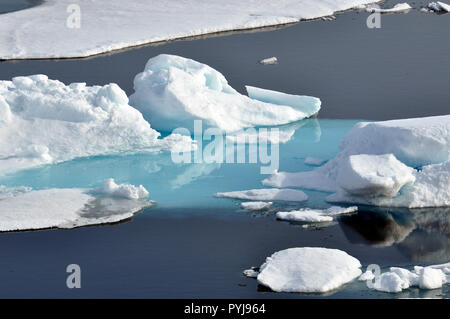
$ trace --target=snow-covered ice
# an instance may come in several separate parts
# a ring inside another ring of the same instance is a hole
[[[115,179],[110,178],[110,179],[105,180],[102,186],[93,190],[92,193],[103,194],[114,197],[121,197],[129,199],[142,199],[148,197],[149,193],[141,184],[137,187],[133,185],[125,184],[117,185],[114,180]]]
[[[255,201],[253,202],[243,202],[241,203],[241,207],[246,210],[254,211],[263,210],[268,208],[274,203],[272,202]]]
[[[248,127],[281,125],[291,123],[312,116],[320,110],[320,99],[312,97],[298,96],[250,87],[246,87],[250,97],[241,94],[231,87],[223,75],[207,65],[187,58],[173,55],[162,54],[150,59],[147,63],[144,71],[136,75],[134,82],[134,92],[130,97],[130,104],[142,112],[144,117],[150,120],[153,127],[159,130],[168,131],[178,128],[186,128],[192,131],[194,126],[194,120],[205,120],[204,126],[215,127],[228,132],[234,132]]]
[[[271,58],[266,58],[259,61],[260,64],[267,65],[277,64],[278,62],[278,61],[277,57],[269,57]]]
[[[59,81],[48,79],[46,75],[18,76],[9,81],[0,81],[0,156],[0,175],[12,171],[49,163],[55,163],[79,157],[148,151],[169,150],[175,147],[186,149],[192,148],[192,141],[188,136],[174,135],[159,140],[160,133],[154,130],[139,111],[128,105],[128,98],[123,90],[115,84],[100,86],[88,86],[84,83],[74,83],[66,85]]]
[[[316,223],[332,221],[334,216],[356,212],[359,208],[355,206],[347,207],[332,206],[331,208],[320,210],[322,209],[313,209],[307,208],[285,212],[277,212],[276,217],[281,220]]]
[[[49,228],[71,228],[83,226],[117,222],[128,219],[141,210],[152,205],[152,201],[141,199],[141,200],[125,198],[116,194],[99,194],[91,189],[70,188],[66,189],[55,189],[35,190],[29,190],[24,192],[16,193],[11,196],[4,198],[0,198],[0,231],[7,231],[30,230]]]
[[[326,162],[326,160],[325,159],[310,157],[306,157],[304,161],[304,163],[308,165],[319,166]]]
[[[260,272],[256,270],[255,267],[252,267],[252,268],[244,270],[243,272],[244,276],[251,278],[257,278],[257,277],[259,273]]]
[[[296,201],[294,202],[306,201],[308,197],[303,191],[290,189],[265,188],[267,189],[256,189],[240,191],[224,192],[216,193],[217,198],[218,197],[233,198],[238,199],[254,201]]]
[[[359,122],[344,138],[340,144],[341,152],[326,164],[311,171],[301,172],[276,172],[263,181],[264,185],[275,187],[299,187],[335,193],[327,197],[327,201],[334,202],[356,203],[380,206],[414,207],[434,207],[450,205],[450,115],[433,117],[377,122]]]
[[[403,13],[407,12],[413,8],[407,3],[398,3],[400,4],[396,4],[394,7],[386,9],[373,6],[370,6],[366,7],[366,11],[368,12],[385,13]]]
[[[333,220],[333,217],[322,214],[320,211],[308,209],[304,209],[300,210],[297,210],[285,212],[277,212],[276,215],[277,219],[289,221],[302,222],[311,223],[315,223],[328,222]]]
[[[42,4],[28,9],[0,15],[0,59],[79,57],[92,55],[142,44],[224,31],[239,30],[297,22],[303,19],[312,19],[331,15],[335,12],[350,9],[358,5],[373,2],[373,0],[307,0],[251,1],[229,0],[225,2],[217,0],[203,1],[196,0],[176,1],[136,0],[132,1],[108,0],[75,1],[71,0],[46,0]],[[78,13],[80,14],[79,27],[77,23]]]
[[[391,293],[397,293],[402,291],[411,287],[418,287],[421,289],[437,289],[450,282],[447,273],[449,269],[445,267],[450,264],[445,264],[441,265],[432,265],[424,267],[419,266],[415,266],[413,271],[398,267],[390,267],[389,271],[383,273],[377,278],[369,271],[363,274],[360,278],[360,280],[367,281],[371,281],[375,280],[372,288],[379,291]]]
[[[432,10],[432,11],[439,12],[450,12],[450,5],[443,2],[438,1],[436,2],[432,2],[428,4],[428,8]]]
[[[315,293],[322,293],[336,289],[361,275],[361,264],[357,259],[340,250],[335,249],[303,247],[305,248],[292,248],[276,252],[271,256],[267,258],[264,264],[260,267],[260,271],[257,277],[258,282],[276,292],[292,292]]]
[[[394,155],[390,154],[382,155],[369,155],[361,154],[359,155],[351,155],[343,159],[340,163],[336,181],[338,186],[347,193],[352,195],[373,197],[382,196],[391,197],[395,196],[404,185],[415,182],[414,169],[405,165],[396,159]]]

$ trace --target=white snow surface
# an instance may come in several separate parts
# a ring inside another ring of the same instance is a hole
[[[151,206],[153,202],[146,200],[127,199],[122,196],[117,197],[116,194],[106,194],[102,196],[97,196],[96,192],[92,192],[92,189],[82,189],[78,188],[68,189],[58,189],[35,190],[28,190],[24,192],[17,193],[5,198],[0,198],[0,231],[32,230],[50,228],[71,228],[89,225],[118,222],[133,217],[134,214],[147,207]]]
[[[130,97],[130,104],[142,112],[145,118],[149,120],[154,128],[164,131],[171,131],[177,128],[186,128],[192,131],[194,126],[194,120],[204,120],[203,126],[214,127],[227,132],[234,132],[248,127],[282,125],[298,121],[316,114],[320,108],[320,98],[293,95],[250,87],[247,87],[250,97],[241,94],[231,87],[223,75],[219,72],[207,65],[187,58],[173,55],[162,54],[150,59],[147,63],[144,71],[136,75],[134,81],[134,92]]]
[[[321,210],[322,209],[313,209],[307,208],[285,212],[277,212],[276,217],[281,220],[316,223],[332,221],[334,216],[356,212],[359,208],[356,206],[346,207],[333,206],[329,208]]]
[[[340,250],[335,249],[303,247],[305,248],[292,248],[276,252],[271,256],[267,258],[264,264],[260,267],[260,271],[257,277],[258,282],[276,292],[292,292],[315,293],[322,293],[336,289],[342,285],[351,281],[361,275],[360,262],[355,258]]]
[[[193,146],[190,137],[174,135],[159,140],[160,133],[154,130],[139,111],[128,105],[128,98],[123,90],[115,84],[100,86],[88,86],[84,83],[74,83],[67,85],[59,81],[48,79],[46,75],[18,76],[9,81],[0,81],[0,175],[8,172],[44,164],[61,162],[79,157],[136,152],[168,150],[178,147],[182,149],[191,149]]]
[[[149,194],[147,190],[141,185],[137,187],[133,185],[125,184],[117,185],[114,180],[111,178],[104,181],[103,185],[99,188],[93,190],[94,193],[103,194],[114,197],[121,197],[129,199],[142,199],[147,198]]]
[[[322,166],[306,172],[276,172],[263,181],[264,185],[275,187],[299,187],[335,193],[327,197],[327,201],[365,204],[379,206],[414,207],[427,207],[450,206],[450,115],[433,117],[377,122],[360,122],[345,136],[340,145],[341,151],[336,157]]]
[[[255,201],[253,202],[243,202],[241,203],[241,207],[246,210],[254,211],[263,210],[269,208],[273,203],[274,202]]]
[[[127,1],[113,0],[45,0],[41,5],[23,10],[0,15],[0,59],[83,57],[142,44],[224,31],[248,29],[296,22],[303,19],[311,19],[331,15],[335,12],[349,9],[358,5],[373,2],[373,0],[287,0],[271,1],[267,0],[249,1],[229,0],[225,2],[217,0],[203,1],[197,0],[175,1],[140,0]],[[79,28],[76,22],[78,10],[81,18]]]
[[[265,189],[255,189],[240,191],[224,192],[216,193],[216,197],[220,197],[231,198],[254,201],[296,201],[294,202],[306,201],[308,198],[306,194],[302,191],[299,190],[287,189],[267,188]]]
[[[424,267],[420,266],[415,266],[413,271],[397,267],[390,267],[389,271],[381,274],[377,279],[370,271],[363,274],[359,279],[366,281],[375,279],[373,289],[380,291],[391,293],[397,293],[402,291],[411,287],[418,287],[421,289],[435,289],[440,288],[445,284],[450,283],[450,277],[448,276],[450,273],[450,264],[444,264],[440,265],[432,265]]]
[[[366,11],[368,12],[385,13],[403,13],[407,12],[413,8],[407,3],[398,3],[400,4],[396,4],[394,7],[390,8],[382,8],[371,6],[366,7]]]

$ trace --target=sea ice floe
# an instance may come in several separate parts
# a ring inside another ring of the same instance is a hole
[[[304,163],[308,165],[319,166],[326,162],[326,160],[325,159],[310,157],[306,157],[304,161]]]
[[[194,127],[194,120],[205,120],[205,126],[214,127],[229,132],[238,131],[248,127],[281,125],[297,121],[312,116],[320,110],[320,99],[312,97],[291,95],[279,92],[248,87],[249,97],[241,94],[231,87],[223,75],[209,66],[190,59],[172,55],[162,54],[148,60],[145,70],[137,75],[134,80],[134,87],[135,93],[130,96],[130,104],[142,112],[145,117],[151,120],[152,126],[159,130],[168,131],[178,128],[186,128],[190,130]]]
[[[28,9],[0,15],[0,59],[82,57],[152,42],[156,42],[225,31],[250,29],[296,22],[303,19],[312,19],[331,15],[335,12],[346,10],[358,5],[372,2],[375,0],[284,0],[272,1],[268,0],[252,1],[230,0],[225,2],[217,0],[201,1],[197,0],[175,1],[140,0],[126,1],[98,0],[94,1],[48,0]]]
[[[361,264],[357,259],[340,250],[335,249],[303,247],[305,248],[292,248],[276,252],[271,256],[267,258],[264,264],[260,267],[260,271],[257,277],[258,282],[276,292],[292,292],[315,293],[322,293],[336,289],[361,275]]]
[[[259,61],[260,64],[267,65],[276,64],[278,63],[278,59],[276,57],[272,57],[270,58],[266,58]]]
[[[193,146],[190,137],[178,135],[172,135],[164,139],[159,139],[160,134],[152,128],[139,111],[128,105],[128,98],[123,90],[114,83],[103,86],[88,86],[84,83],[74,83],[66,85],[59,81],[48,79],[46,75],[18,76],[9,81],[0,81],[0,112],[3,116],[3,121],[0,121],[0,175],[12,171],[49,163],[55,163],[79,157],[148,151],[169,150],[175,147],[187,150]]]
[[[333,220],[333,217],[322,214],[320,211],[308,209],[301,210],[296,210],[285,212],[277,212],[276,215],[277,219],[289,221],[302,222],[311,223],[315,223],[328,222]]]
[[[386,9],[373,6],[367,6],[366,9],[367,12],[386,13],[403,13],[407,12],[413,8],[407,3],[398,3],[400,4],[396,4],[394,7]]]
[[[243,202],[241,203],[241,207],[246,210],[253,211],[263,210],[268,208],[274,203],[272,202],[255,201],[253,202]]]
[[[443,2],[438,1],[436,2],[432,2],[428,4],[428,8],[433,11],[438,12],[450,12],[450,5]]]
[[[275,187],[299,187],[335,193],[327,197],[327,201],[334,202],[356,203],[380,206],[414,207],[433,207],[450,205],[450,115],[433,117],[377,122],[360,122],[345,136],[340,145],[341,151],[335,158],[329,161],[324,165],[311,171],[291,173],[285,172],[276,172],[263,181],[264,185]]]
[[[132,199],[123,197],[122,194],[113,193],[99,194],[91,189],[82,189],[78,188],[66,189],[54,189],[36,190],[29,190],[15,194],[5,198],[0,198],[0,231],[9,231],[30,230],[50,228],[71,228],[90,225],[109,223],[113,223],[128,219],[141,210],[152,205],[152,201],[141,199]],[[125,189],[131,186],[125,185]],[[118,188],[123,187],[118,184]]]
[[[383,273],[377,277],[370,271],[368,271],[361,276],[359,280],[368,281],[374,281],[372,286],[368,286],[374,289],[380,291],[392,293],[397,293],[402,291],[411,287],[418,287],[421,289],[435,289],[440,288],[445,284],[450,283],[450,279],[446,272],[446,266],[450,264],[445,264],[441,265],[433,265],[425,267],[415,266],[413,271],[397,267],[390,267],[389,271]]]
[[[308,198],[304,192],[299,190],[289,189],[265,188],[267,189],[255,189],[240,191],[224,192],[216,193],[216,197],[223,197],[254,201],[290,201],[297,202],[306,201]]]
[[[349,207],[345,207],[333,206],[327,209],[313,209],[307,208],[285,212],[277,212],[276,215],[277,219],[291,221],[312,223],[316,223],[327,222],[332,221],[334,216],[356,212],[359,208],[355,206]]]
[[[257,278],[257,277],[259,273],[256,269],[257,268],[253,267],[252,268],[244,270],[243,272],[244,276],[251,278]]]

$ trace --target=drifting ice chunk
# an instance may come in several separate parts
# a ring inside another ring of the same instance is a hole
[[[309,157],[307,157],[304,162],[305,164],[310,165],[319,166],[323,164],[323,163],[327,161],[324,159]]]
[[[272,58],[267,58],[259,61],[260,64],[266,65],[277,64],[278,61],[276,57],[270,57]]]
[[[365,272],[358,278],[358,280],[363,281],[370,281],[374,279],[375,278],[375,274],[371,271],[369,270]]]
[[[301,222],[309,222],[313,223],[328,222],[333,220],[333,217],[324,215],[321,211],[314,210],[308,209],[303,210],[297,210],[286,212],[277,212],[276,217],[281,220]]]
[[[341,161],[337,177],[337,184],[348,193],[353,195],[374,197],[379,196],[384,196],[391,197],[395,196],[404,185],[415,181],[415,177],[413,173],[415,170],[398,161],[392,154],[382,155],[363,155],[352,155]]]
[[[443,284],[450,283],[444,272],[444,270],[448,264],[443,265],[433,265],[425,267],[415,266],[413,272],[406,269],[395,267],[391,267],[389,272],[382,273],[379,278],[376,278],[374,289],[385,292],[396,293],[400,292],[405,289],[416,286],[422,289],[432,289],[441,288]],[[375,278],[368,275],[362,278],[367,272],[360,277],[361,280],[371,280]]]
[[[216,194],[217,197],[221,197],[241,199],[245,200],[258,201],[294,201],[298,202],[307,200],[307,195],[303,192],[299,190],[287,189],[280,189],[272,188],[270,189],[255,189],[242,191],[238,191],[219,193]]]
[[[24,77],[16,77],[9,81],[0,81],[0,148],[0,174],[11,171],[48,163],[54,163],[73,159],[78,157],[170,149],[176,145],[186,148],[192,143],[189,137],[174,135],[163,140],[157,139],[161,134],[151,128],[140,112],[128,105],[128,99],[125,93],[115,84],[88,87],[83,83],[74,83],[68,86],[56,80],[50,80],[43,74]]]
[[[281,125],[297,121],[309,117],[318,112],[320,108],[320,100],[315,98],[289,95],[272,91],[255,89],[255,92],[265,92],[264,96],[273,96],[272,103],[267,103],[242,95],[232,88],[222,74],[208,66],[193,60],[177,56],[162,54],[150,59],[147,63],[143,72],[135,76],[134,83],[135,93],[130,96],[130,103],[142,112],[146,118],[151,119],[153,127],[166,131],[170,131],[176,128],[183,127],[192,130],[195,119],[205,120],[206,126],[215,127],[230,132],[240,130],[247,127]],[[289,104],[279,104],[283,102]]]
[[[142,199],[147,198],[149,194],[147,190],[141,185],[137,187],[135,186],[126,184],[118,185],[115,183],[114,179],[111,178],[104,181],[102,187],[93,190],[93,193],[102,194],[115,197],[121,197],[129,199]]]
[[[276,292],[290,292],[321,293],[329,291],[337,288],[344,284],[349,282],[361,275],[360,262],[355,258],[340,250],[323,248],[293,248],[280,251],[267,258],[265,263],[260,268],[260,272],[257,277],[258,282]]]
[[[403,288],[402,287],[404,283],[400,277],[395,273],[391,272],[387,272],[382,274],[381,274],[379,278],[375,281],[374,288],[376,290],[384,292],[395,293],[401,292]]]
[[[89,189],[49,189],[42,190],[22,192],[0,200],[0,231],[7,231],[28,230],[50,228],[71,228],[89,225],[108,223],[113,223],[128,219],[141,210],[152,205],[152,201],[130,199],[121,197],[109,196],[97,196]],[[121,188],[122,184],[117,186]]]
[[[407,3],[398,3],[400,4],[396,4],[393,8],[388,9],[384,9],[377,7],[372,6],[368,6],[366,9],[367,12],[386,13],[403,13],[407,12],[413,8]]]
[[[441,2],[437,1],[439,2],[432,2],[428,4],[428,8],[436,12],[450,12],[450,5],[449,5],[445,3]]]
[[[253,278],[257,278],[257,277],[259,273],[258,270],[257,272],[253,266],[251,269],[244,270],[243,273],[246,277]]]
[[[444,283],[446,283],[446,279],[445,275],[442,271],[438,269],[434,269],[429,267],[426,267],[420,270],[419,287],[422,289],[434,289],[441,288]]]
[[[269,208],[272,204],[272,202],[268,202],[257,201],[253,202],[245,202],[241,203],[241,207],[246,210],[256,211],[257,210],[263,210]]]
[[[313,209],[303,209],[286,212],[279,212],[275,215],[278,219],[283,220],[303,222],[311,222],[315,223],[332,221],[334,216],[350,213],[357,211],[359,209],[355,206],[345,208],[343,207],[333,206],[325,210]]]

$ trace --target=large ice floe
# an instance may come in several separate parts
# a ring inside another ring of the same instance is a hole
[[[292,248],[276,252],[271,256],[266,259],[265,263],[261,266],[256,278],[258,282],[276,292],[324,293],[336,289],[361,275],[361,264],[357,259],[340,250],[324,248],[302,247],[304,248]],[[251,273],[255,276],[257,273]]]
[[[0,81],[0,174],[43,164],[61,162],[79,157],[149,151],[170,150],[176,147],[187,150],[193,146],[190,137],[178,135],[172,135],[164,139],[159,139],[160,133],[154,130],[139,111],[128,105],[128,98],[123,90],[115,84],[100,86],[88,86],[84,83],[74,83],[66,85],[59,81],[48,79],[46,75],[18,76],[9,81]]]
[[[143,209],[152,205],[153,201],[145,200],[149,193],[141,186],[137,187],[132,185],[116,185],[113,179],[108,179],[101,188],[93,189],[70,188],[64,189],[55,188],[51,189],[37,190],[10,188],[3,188],[3,196],[0,196],[0,231],[33,230],[51,228],[71,228],[83,226],[119,222],[130,218]]]
[[[193,130],[194,120],[205,120],[204,126],[215,127],[228,132],[234,132],[248,127],[282,125],[301,120],[319,112],[321,103],[319,99],[314,97],[293,95],[251,87],[247,86],[248,96],[242,95],[230,86],[223,75],[209,66],[193,60],[173,55],[162,54],[148,60],[143,72],[137,74],[134,80],[134,87],[135,93],[130,96],[130,104],[142,112],[145,118],[151,122],[153,127],[159,130],[168,131],[181,127]]]
[[[330,192],[334,193],[327,197],[327,201],[365,204],[379,206],[410,207],[408,208],[450,206],[450,115],[433,117],[377,122],[360,122],[345,136],[340,145],[341,151],[336,157],[325,164],[311,171],[294,173],[282,172],[276,172],[271,176],[263,181],[263,184],[275,187],[299,187]]]
[[[217,0],[203,1],[198,0],[176,1],[141,0],[126,1],[116,0],[85,0],[81,1],[65,0],[45,0],[40,5],[24,10],[0,15],[0,59],[82,57],[142,44],[224,31],[239,30],[297,22],[303,19],[312,19],[331,15],[335,12],[350,9],[358,5],[373,2],[375,0],[307,0],[251,1],[229,0],[225,2]]]

